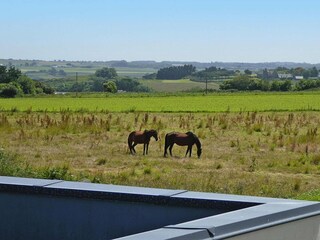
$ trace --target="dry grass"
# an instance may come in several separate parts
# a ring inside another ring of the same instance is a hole
[[[39,177],[129,185],[239,194],[291,198],[298,197],[302,194],[320,189],[320,129],[320,112],[268,113],[247,112],[233,113],[192,113],[188,114],[158,113],[102,113],[94,114],[62,112],[60,113],[8,112],[0,114],[0,146],[4,152],[15,156],[15,163],[19,169],[8,173],[2,168],[2,174]],[[196,158],[195,145],[192,159],[184,157],[186,148],[176,146],[173,148],[174,158],[163,158],[164,136],[168,131],[192,131],[197,134],[203,144],[203,154],[200,159]],[[159,141],[151,141],[148,156],[142,156],[142,145],[137,145],[137,156],[128,155],[127,136],[131,130],[156,128],[161,136]]]

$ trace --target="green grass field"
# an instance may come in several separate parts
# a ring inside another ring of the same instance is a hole
[[[52,66],[30,66],[26,67],[24,66],[20,68],[22,72],[27,74],[30,78],[35,79],[46,79],[44,80],[55,78],[62,78],[65,76],[54,76],[50,75],[46,72],[41,72],[39,71],[44,70],[46,71],[52,68],[50,67]],[[74,76],[78,73],[78,75],[87,76],[94,74],[96,70],[101,69],[103,66],[86,67],[82,67],[80,66],[78,67],[61,67],[56,69],[59,70],[64,70],[67,75],[67,77]],[[119,76],[126,76],[140,78],[145,75],[151,73],[155,72],[155,69],[147,68],[130,68],[123,67],[119,68],[115,68]]]
[[[232,112],[247,111],[320,111],[320,94],[316,92],[308,93],[270,93],[266,94],[260,93],[214,94],[202,95],[154,95],[148,94],[144,95],[126,94],[119,94],[111,95],[101,94],[100,97],[87,97],[90,95],[80,95],[77,97],[61,96],[53,97],[4,99],[0,99],[0,109],[6,111],[40,111],[57,112],[63,110],[100,112],[98,111],[115,112],[133,112],[137,111],[154,112],[221,112],[228,111]]]

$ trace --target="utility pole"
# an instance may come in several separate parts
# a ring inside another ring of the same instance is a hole
[[[76,96],[78,96],[78,72],[76,72],[76,87],[77,85],[76,90]]]
[[[207,93],[207,85],[208,79],[206,77],[206,95]]]

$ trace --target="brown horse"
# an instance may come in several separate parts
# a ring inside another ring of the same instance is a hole
[[[172,156],[172,150],[173,146],[175,143],[180,146],[188,146],[185,157],[187,155],[189,151],[189,157],[191,157],[192,149],[192,147],[195,143],[197,147],[197,154],[198,158],[200,158],[202,151],[201,144],[198,138],[195,134],[191,132],[183,133],[176,132],[172,132],[165,135],[165,142],[164,157],[168,156],[167,155],[167,150],[169,146],[170,155]]]
[[[148,153],[148,148],[151,136],[152,137],[154,137],[157,142],[158,140],[158,134],[156,130],[147,130],[143,131],[134,131],[129,134],[128,139],[128,144],[131,154],[135,154],[136,152],[134,148],[137,144],[144,144],[143,155],[147,155]]]

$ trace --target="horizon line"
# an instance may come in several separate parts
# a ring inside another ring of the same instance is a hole
[[[260,61],[256,62],[236,61],[206,61],[186,60],[163,60],[159,61],[155,60],[131,60],[131,61],[123,59],[117,60],[116,59],[110,60],[76,60],[56,59],[38,59],[18,58],[0,58],[0,60],[4,60],[11,61],[9,60],[20,61],[36,61],[57,62],[117,62],[124,61],[129,63],[132,62],[156,62],[154,63],[170,62],[193,63],[201,63],[205,64],[216,63],[231,63],[252,64],[258,64],[279,63],[285,63],[298,64],[302,64],[319,65],[320,63],[320,62],[316,63],[305,62],[287,61]]]

